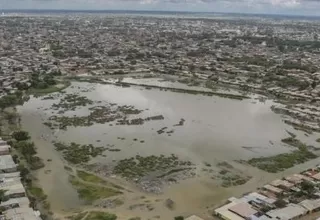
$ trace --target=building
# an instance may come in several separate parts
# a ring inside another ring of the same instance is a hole
[[[30,202],[28,198],[26,197],[23,197],[19,198],[13,198],[3,202],[1,202],[0,207],[1,208],[6,210],[9,209],[16,208],[21,207],[19,208],[25,207],[29,207]]]
[[[245,219],[248,219],[249,217],[258,213],[258,211],[252,208],[252,206],[245,202],[241,202],[243,203],[239,203],[229,208],[230,211]]]
[[[317,181],[320,181],[320,172],[316,174],[311,177],[313,178]]]
[[[26,195],[24,187],[19,179],[18,180],[14,179],[8,179],[10,180],[6,180],[6,182],[4,182],[0,183],[0,190],[5,190],[5,196],[12,198],[25,197]]]
[[[3,140],[0,138],[0,146],[4,146],[7,145],[7,142]]]
[[[5,179],[14,178],[20,178],[20,172],[14,172],[10,173],[0,173],[0,182],[5,182]]]
[[[283,220],[291,220],[298,219],[303,216],[307,214],[308,211],[304,208],[299,205],[293,204],[291,203],[286,206],[286,207],[279,209],[272,210],[266,213],[265,215],[271,218]]]
[[[8,173],[17,171],[17,166],[14,162],[11,155],[3,155],[1,156],[0,157],[0,171],[3,173]]]
[[[320,211],[320,199],[316,199],[318,200],[305,200],[299,203],[299,205],[306,209],[307,210],[309,211],[307,212],[313,212]]]
[[[9,155],[10,153],[10,146],[8,145],[0,145],[0,155]]]
[[[273,206],[273,205],[276,201],[276,199],[270,198],[267,197],[261,194],[256,192],[252,192],[244,196],[243,199],[247,201],[247,202],[251,204],[253,203],[258,205],[262,205]]]
[[[303,182],[304,181],[312,181],[312,179],[300,174],[294,174],[292,175],[285,178],[285,179],[290,182],[296,185],[297,184],[299,184]]]
[[[24,208],[19,208],[9,209],[3,212],[4,216],[3,214],[4,219],[9,220],[41,220],[39,212],[27,207],[22,207]],[[0,217],[1,219],[1,215]]]
[[[273,181],[269,184],[275,187],[277,187],[284,190],[289,190],[293,187],[294,187],[295,184],[289,182],[285,180],[282,180],[278,179]]]
[[[241,220],[248,219],[253,215],[257,214],[259,212],[258,211],[254,209],[251,205],[247,203],[245,199],[239,199],[235,198],[231,197],[233,198],[229,198],[230,203],[226,204],[226,205],[219,208],[214,211],[215,215],[222,219],[229,220]]]
[[[277,187],[267,184],[268,185],[264,185],[263,187],[264,189],[277,195],[282,194],[283,192],[283,190]]]

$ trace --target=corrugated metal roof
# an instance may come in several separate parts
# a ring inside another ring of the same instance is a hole
[[[307,213],[307,210],[304,208],[298,205],[294,204],[288,204],[288,206],[284,208],[280,209],[272,210],[266,213],[266,215],[270,216],[270,217],[287,220],[292,219],[298,217]]]

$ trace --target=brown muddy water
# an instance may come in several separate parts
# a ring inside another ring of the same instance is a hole
[[[38,153],[46,162],[46,167],[38,172],[39,183],[47,194],[53,211],[63,213],[80,208],[83,204],[78,198],[76,192],[68,182],[68,175],[64,169],[64,164],[60,154],[53,148],[52,141],[73,142],[98,146],[114,145],[120,152],[105,152],[106,157],[99,156],[92,161],[108,164],[115,160],[131,157],[138,154],[143,156],[165,154],[177,154],[180,158],[189,160],[197,165],[202,166],[204,162],[214,165],[223,161],[230,161],[255,157],[273,155],[290,151],[280,140],[289,136],[287,131],[293,132],[301,140],[316,147],[320,147],[319,143],[315,142],[315,135],[306,136],[303,132],[296,131],[282,121],[282,116],[273,113],[270,108],[275,103],[270,100],[262,102],[255,98],[240,101],[218,97],[177,93],[155,89],[148,90],[141,87],[132,87],[125,88],[109,85],[75,82],[64,91],[68,93],[77,93],[94,101],[102,101],[96,106],[106,103],[115,103],[119,105],[132,105],[138,109],[144,110],[141,114],[134,117],[146,117],[158,115],[163,115],[165,120],[151,121],[142,125],[118,125],[114,123],[98,124],[88,127],[70,127],[66,130],[52,130],[42,124],[52,115],[57,113],[50,109],[52,103],[58,103],[60,99],[50,100],[44,100],[34,97],[17,110],[21,115],[23,129],[29,131],[38,148]],[[254,177],[248,184],[230,189],[226,189],[216,186],[214,180],[205,177],[199,170],[195,179],[183,181],[179,184],[167,187],[164,194],[158,196],[148,195],[153,199],[164,199],[169,197],[176,201],[178,206],[176,211],[164,211],[162,201],[152,212],[132,211],[117,209],[112,211],[124,213],[129,213],[125,216],[136,215],[150,217],[161,214],[161,219],[169,219],[178,214],[189,214],[196,213],[203,214],[207,206],[218,204],[235,193],[241,193],[253,190],[260,184],[275,177],[275,174],[267,174],[254,168],[241,168]],[[80,107],[75,111],[67,111],[64,115],[88,115],[88,107]],[[143,192],[137,192],[126,197],[125,205],[131,205],[139,195],[146,196]],[[170,137],[167,133],[160,134],[156,132],[164,127],[168,127],[168,130],[174,130]],[[172,126],[180,122],[181,117],[186,120],[183,126]],[[118,137],[125,138],[121,141]],[[134,141],[135,137],[140,141]],[[141,139],[145,143],[140,143]],[[51,162],[46,160],[51,158]]]

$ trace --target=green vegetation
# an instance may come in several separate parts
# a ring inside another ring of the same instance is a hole
[[[3,202],[8,200],[9,198],[8,199],[6,195],[5,197],[5,194],[6,190],[2,190],[1,188],[0,193],[0,202]]]
[[[159,156],[152,156],[142,157],[138,155],[134,159],[134,157],[127,159],[120,160],[113,170],[114,173],[129,178],[140,178],[145,176],[155,171],[160,172],[168,173],[168,171],[170,175],[171,170],[174,170],[174,172],[177,172],[185,170],[193,164],[189,161],[181,161],[174,155],[167,157],[163,155]],[[162,175],[158,176],[162,178]]]
[[[14,94],[6,95],[1,97],[0,100],[0,106],[1,110],[2,110],[8,107],[13,107],[17,105],[22,105],[27,99],[27,97],[24,97],[22,92],[20,91],[19,91]]]
[[[83,96],[82,96],[75,94],[68,94],[63,98],[59,100],[61,101],[57,104],[53,104],[52,107],[52,109],[57,110],[62,110],[62,112],[60,113],[70,110],[74,111],[78,106],[84,106],[93,104],[93,101]]]
[[[83,220],[83,218],[89,213],[87,212],[83,212],[72,216],[67,217],[68,219],[73,220]]]
[[[19,130],[21,131],[16,131],[12,133],[12,138],[13,138],[17,141],[12,143],[12,146],[21,154],[28,164],[29,168],[33,170],[36,170],[41,168],[45,166],[43,162],[39,157],[35,156],[37,153],[36,148],[33,142],[28,141],[30,138],[29,133],[25,131]]]
[[[313,153],[309,151],[308,150],[306,146],[301,146],[296,150],[292,151],[291,153],[287,153],[281,154],[275,156],[267,157],[254,158],[249,160],[248,163],[253,166],[257,167],[268,172],[273,173],[279,172],[294,166],[305,162],[309,160],[317,158],[317,156]]]
[[[222,177],[222,187],[229,187],[233,186],[242,185],[246,183],[247,181],[251,179],[251,177],[243,177],[239,175],[235,174],[232,174],[228,172],[222,172],[224,173]]]
[[[30,137],[28,132],[24,131],[15,131],[14,133],[13,131],[12,137],[17,141],[24,141],[29,139]]]
[[[59,92],[63,90],[68,87],[71,83],[67,81],[63,82],[63,84],[59,84],[51,85],[44,88],[30,88],[28,91],[29,94],[40,95],[44,95],[50,93]]]
[[[316,142],[320,143],[320,138],[319,138],[315,140],[317,141]]]
[[[36,170],[41,168],[44,167],[44,163],[43,162],[39,157],[35,156],[37,153],[35,146],[33,142],[25,141],[21,141],[14,143],[14,147],[19,153],[23,155],[24,158],[32,170]]]
[[[42,189],[42,188],[31,186],[33,187],[29,187],[28,189],[28,193],[29,192],[31,196],[35,197],[40,200],[45,200],[47,197],[44,193]]]
[[[107,185],[108,183],[108,182],[97,176],[84,171],[78,170],[77,171],[77,176],[82,180],[86,182],[91,182],[91,183]]]
[[[299,140],[295,139],[295,135],[291,134],[290,133],[290,137],[283,139],[282,138],[282,142],[287,144],[297,149],[289,153],[280,154],[275,156],[267,157],[254,158],[249,160],[248,163],[253,166],[257,167],[268,172],[273,173],[279,172],[294,166],[305,162],[309,160],[317,158],[317,155],[308,150],[308,146],[307,146]]]
[[[116,220],[117,218],[117,216],[116,215],[104,212],[96,211],[92,211],[90,212],[83,212],[76,215],[70,216],[69,215],[68,219],[73,220]]]
[[[116,104],[111,103],[107,106],[95,106],[88,109],[92,112],[87,116],[83,116],[79,117],[75,116],[71,117],[63,116],[53,116],[49,118],[50,122],[44,123],[52,129],[55,128],[65,129],[69,126],[90,126],[94,124],[94,123],[103,124],[119,120],[119,123],[127,118],[128,115],[133,115],[138,114],[142,112],[142,110],[135,109],[133,106],[126,106],[128,105],[114,107]],[[82,99],[81,104],[88,103],[89,102]],[[75,104],[67,104],[67,106],[71,106],[73,108]]]
[[[281,140],[282,142],[294,147],[298,147],[303,146],[305,145],[300,141],[294,137],[290,136],[292,137],[285,138]]]
[[[117,216],[116,215],[104,212],[97,211],[93,211],[91,212],[90,212],[88,216],[84,219],[87,220],[116,220],[117,218]]]
[[[117,190],[110,188],[99,186],[97,186],[93,184],[83,182],[76,179],[76,177],[72,176],[70,176],[70,183],[76,188],[80,198],[88,202],[88,203],[92,203],[94,201],[100,199],[102,199],[114,196],[121,194],[121,192]]]
[[[95,147],[91,144],[87,145],[83,145],[77,144],[73,142],[68,145],[58,142],[54,142],[54,146],[56,147],[56,150],[61,151],[65,160],[66,160],[70,163],[75,164],[85,163],[90,161],[90,159],[102,154],[106,149],[103,147]]]
[[[37,73],[33,73],[31,76],[31,80],[30,78],[31,83],[31,87],[37,89],[45,89],[49,87],[50,86],[56,85],[56,82],[53,75],[49,74],[40,74],[39,72]]]

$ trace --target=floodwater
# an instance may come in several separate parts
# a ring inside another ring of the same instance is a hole
[[[213,165],[219,162],[236,160],[262,156],[274,155],[292,150],[280,141],[290,135],[286,131],[294,132],[300,140],[314,144],[315,136],[306,137],[304,133],[294,130],[283,122],[281,116],[273,113],[270,108],[274,103],[270,100],[262,102],[254,98],[240,101],[212,96],[194,95],[164,91],[157,89],[148,90],[141,87],[132,87],[125,88],[109,85],[74,82],[71,87],[65,89],[66,93],[78,93],[94,101],[103,101],[99,105],[107,103],[115,103],[119,105],[132,105],[138,109],[145,110],[139,115],[130,116],[133,118],[163,115],[164,120],[146,122],[142,125],[116,125],[116,123],[98,124],[88,127],[70,127],[66,130],[51,130],[42,123],[55,112],[49,108],[54,102],[58,104],[59,100],[41,100],[41,98],[32,98],[18,109],[21,115],[23,129],[29,131],[38,148],[39,155],[45,160],[47,166],[38,172],[39,182],[48,196],[52,209],[61,211],[75,209],[83,204],[77,197],[76,192],[68,182],[68,175],[64,170],[64,166],[59,153],[55,151],[51,141],[73,142],[98,146],[114,145],[120,152],[105,152],[106,157],[97,157],[93,161],[107,164],[115,160],[131,157],[139,154],[143,156],[165,154],[177,154],[180,158],[190,160],[195,164],[200,165],[206,162]],[[221,188],[216,191],[213,180],[188,180],[180,185],[170,187],[167,189],[171,197],[185,204],[178,209],[182,213],[186,211],[192,211],[192,207],[196,208],[193,202],[187,203],[188,198],[201,203],[201,208],[214,202],[219,203],[231,195],[232,190],[225,194]],[[88,114],[87,106],[72,112],[66,112],[65,115],[84,115]],[[164,127],[168,127],[167,131],[174,130],[170,137],[167,133],[160,134],[156,132]],[[193,186],[197,187],[199,193],[186,192]],[[179,123],[181,118],[185,119],[184,126],[173,126]],[[246,188],[246,192],[255,188]],[[121,141],[118,137],[125,138]],[[255,173],[259,172],[254,168]],[[138,141],[134,141],[135,137]]]

